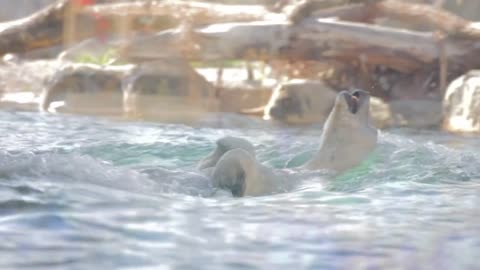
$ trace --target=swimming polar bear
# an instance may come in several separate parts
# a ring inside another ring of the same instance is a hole
[[[370,125],[369,114],[369,93],[361,90],[355,90],[351,92],[343,91],[337,95],[334,106],[325,124],[320,143],[320,150],[300,169],[312,170],[325,169],[335,171],[339,173],[360,164],[375,148],[377,140],[377,130]],[[225,152],[219,151],[214,155],[215,164],[211,176],[214,187],[230,190],[234,196],[257,196],[277,192],[284,188],[288,181],[288,173],[284,170],[274,170],[257,162],[255,155],[241,148],[236,148]],[[214,164],[210,161],[209,166]]]
[[[360,164],[375,148],[377,141],[378,133],[377,129],[370,124],[369,108],[370,106],[370,96],[368,92],[360,90],[355,90],[351,92],[343,91],[337,95],[334,106],[324,126],[320,142],[320,150],[302,167],[309,170],[326,169],[341,172]]]
[[[219,159],[217,164],[213,170],[211,177],[213,186],[218,188],[230,190],[233,196],[239,197],[244,196],[259,196],[274,193],[280,191],[284,185],[280,184],[286,182],[286,174],[281,170],[274,170],[261,164],[252,154],[240,148],[236,148],[227,152]]]
[[[242,138],[227,136],[220,139],[216,142],[217,147],[207,156],[198,163],[197,168],[204,174],[211,178],[214,186],[218,188],[227,189],[231,191],[233,195],[238,197],[247,195],[252,196],[263,195],[280,191],[284,185],[280,185],[281,179],[285,179],[286,174],[281,172],[281,170],[275,171],[257,162],[255,155],[255,148],[250,142]]]

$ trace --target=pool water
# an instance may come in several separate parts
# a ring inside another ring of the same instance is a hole
[[[282,193],[259,197],[233,198],[227,191],[213,194],[210,180],[194,169],[196,163],[213,149],[218,138],[227,135],[245,138],[255,145],[259,161],[277,169],[294,166],[307,158],[318,146],[321,130],[317,128],[290,128],[269,126],[252,120],[248,128],[208,127],[117,121],[87,117],[6,111],[0,111],[0,240],[0,269],[320,269],[480,269],[480,141],[475,137],[456,136],[436,131],[390,130],[381,133],[376,151],[361,166],[336,177],[326,172],[292,172],[296,181],[292,188]]]

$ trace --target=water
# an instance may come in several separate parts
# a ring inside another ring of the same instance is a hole
[[[320,131],[316,129],[290,129],[264,126],[255,122],[247,129],[212,128],[144,123],[130,123],[75,116],[62,116],[0,111],[0,240],[0,269],[327,269],[479,269],[480,243],[480,141],[475,137],[460,137],[432,131],[393,130],[382,132],[377,150],[364,164],[346,174],[334,177],[325,173],[297,174],[298,185],[285,193],[253,198],[234,198],[225,192],[210,197],[212,189],[208,180],[194,169],[196,162],[213,149],[215,140],[226,135],[244,137],[255,144],[259,161],[277,168],[285,167],[297,155],[309,156],[317,145]]]

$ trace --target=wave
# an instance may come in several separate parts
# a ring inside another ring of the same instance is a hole
[[[27,152],[17,151],[4,151],[0,153],[0,177],[3,187],[15,194],[23,196],[28,193],[35,198],[49,198],[67,203],[95,202],[110,200],[120,201],[133,200],[140,197],[155,200],[170,196],[184,196],[211,197],[215,192],[209,179],[193,169],[196,159],[211,150],[216,138],[196,137],[184,134],[181,142],[170,143],[164,142],[141,144],[130,141],[125,148],[125,141],[100,143],[89,147],[83,147],[75,152],[52,152],[48,150]],[[402,135],[386,133],[381,134],[379,144],[373,155],[357,168],[336,176],[323,172],[298,172],[293,168],[304,162],[314,151],[317,146],[317,131],[310,134],[298,135],[300,139],[292,140],[296,135],[289,131],[281,134],[260,131],[252,133],[245,137],[253,142],[262,141],[256,144],[259,161],[277,169],[289,169],[290,179],[295,180],[295,186],[285,191],[295,193],[354,192],[399,182],[428,184],[447,183],[459,183],[480,178],[479,155],[472,151],[461,151],[427,140],[414,140]],[[223,136],[226,131],[218,131],[215,136]],[[160,136],[161,131],[156,130],[153,137]],[[215,193],[221,198],[226,193]],[[14,196],[4,201],[19,199]],[[180,132],[170,130],[173,136]],[[130,131],[135,136],[142,133]],[[195,131],[189,129],[188,133]]]
[[[79,201],[97,198],[101,198],[105,200],[120,200],[143,196],[154,198],[163,194],[174,193],[198,196],[205,196],[211,193],[208,179],[199,174],[192,172],[170,170],[159,168],[153,168],[138,170],[121,166],[115,166],[111,163],[86,155],[77,154],[39,153],[18,154],[5,152],[0,155],[0,178],[4,184],[10,183],[10,188],[19,193],[21,189],[41,193],[50,192],[53,197],[58,190],[64,190],[58,194],[70,191],[80,196]],[[19,183],[12,187],[11,183]]]

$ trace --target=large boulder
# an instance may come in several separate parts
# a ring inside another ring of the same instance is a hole
[[[43,91],[41,109],[52,112],[60,112],[99,115],[110,115],[115,116],[123,114],[123,99],[122,80],[127,74],[133,70],[134,65],[118,66],[105,66],[90,64],[64,63],[57,71],[54,75],[46,79]]]
[[[281,84],[274,90],[270,99],[264,110],[264,119],[269,120],[274,120],[289,124],[323,124],[329,114],[334,102],[337,92],[327,86],[322,81],[306,80],[299,80],[297,79]],[[395,100],[388,103],[377,97],[371,97],[370,102],[370,106],[371,118],[374,125],[379,128],[399,127],[426,128],[437,127],[441,124],[442,116],[442,105],[441,101],[424,99],[404,100]]]
[[[323,123],[328,116],[336,98],[336,92],[321,81],[299,79],[295,79],[278,85],[274,90],[264,110],[264,120],[275,120],[290,124],[302,124]]]
[[[394,122],[389,104],[388,104],[381,99],[376,97],[371,97],[370,100],[370,112],[371,120],[375,126],[376,127],[381,129],[386,128],[393,126]]]
[[[219,94],[220,106],[219,110],[223,112],[230,112],[237,113],[255,107],[259,107],[263,105],[268,102],[272,93],[271,87],[270,89],[262,85],[257,85],[254,83],[250,83],[245,81],[240,84],[234,85],[225,85],[220,88]]]
[[[219,76],[219,69],[210,67],[200,67],[195,70],[200,74],[211,84],[218,90],[217,94],[220,104],[219,111],[237,113],[254,108],[264,106],[270,98],[273,88],[277,81],[272,79],[254,79],[263,76],[257,69],[252,70],[252,78],[249,78],[248,69],[241,67],[232,67],[222,68],[222,74],[220,79]]]
[[[437,128],[441,125],[442,119],[442,103],[440,100],[428,99],[405,99],[401,100],[394,100],[389,102],[390,111],[392,116],[391,126],[396,127],[423,128]]]
[[[157,121],[168,122],[194,123],[204,118],[211,112],[218,111],[219,106],[215,88],[209,83],[186,62],[179,59],[165,59],[156,61],[144,63],[137,66],[124,82],[125,101],[124,108],[127,114],[133,117]]]
[[[104,66],[93,64],[66,63],[52,76],[47,79],[44,88],[41,109],[48,111],[96,115],[103,115],[119,117],[124,116],[166,122],[177,122],[188,123],[200,120],[206,112],[216,111],[218,107],[218,100],[215,96],[215,89],[207,82],[186,63],[182,60],[164,59],[166,60],[137,64]]]
[[[16,55],[6,54],[0,62],[0,106],[3,108],[7,108],[15,110],[26,110],[30,111],[34,110],[38,110],[39,104],[41,97],[42,84],[45,78],[52,76],[58,68],[58,62],[49,60],[24,61]]]
[[[269,101],[263,110],[263,118],[266,120],[273,120],[289,124],[323,124],[326,120],[333,106],[337,93],[321,81],[311,80],[295,79],[279,85],[274,89]],[[380,128],[391,126],[393,122],[392,116],[389,105],[378,98],[371,97],[370,107],[372,119],[375,125]]]
[[[445,130],[456,132],[480,132],[480,70],[474,70],[452,81],[448,87],[443,100],[444,117],[443,126]]]

